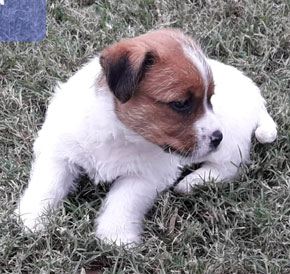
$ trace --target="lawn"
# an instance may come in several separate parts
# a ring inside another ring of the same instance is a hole
[[[234,273],[290,273],[290,112],[290,0],[264,0],[259,1],[241,0],[222,1],[202,0],[126,0],[88,1],[50,0],[47,4],[47,36],[43,41],[32,43],[0,43],[0,240],[0,273],[197,273],[229,274]],[[261,145],[253,139],[252,164],[241,167],[240,177],[234,181],[217,184],[211,183],[196,188],[192,195],[180,196],[171,191],[162,194],[144,220],[145,231],[140,245],[131,250],[105,245],[94,237],[94,218],[108,189],[102,186],[95,187],[86,177],[80,180],[80,188],[65,201],[60,210],[49,216],[49,225],[44,232],[33,234],[24,233],[22,227],[18,225],[13,213],[18,199],[28,181],[32,158],[32,144],[43,121],[47,103],[58,80],[64,81],[83,64],[105,47],[125,37],[132,37],[150,30],[165,27],[177,27],[197,39],[208,56],[234,66],[241,70],[257,83],[268,103],[268,109],[278,125],[278,139],[273,144]]]

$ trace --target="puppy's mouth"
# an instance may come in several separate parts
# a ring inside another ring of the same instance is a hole
[[[185,151],[181,151],[177,149],[170,145],[166,144],[161,147],[162,148],[164,152],[171,154],[174,153],[180,155],[178,156],[186,157],[190,157],[192,155],[193,151],[192,149]]]
[[[175,154],[184,158],[190,158],[195,161],[201,159],[214,152],[218,150],[219,147],[217,148],[211,146],[207,147],[207,149],[203,151],[204,150],[198,147],[198,146],[194,148],[183,151],[177,149],[172,146],[167,144],[160,147],[162,148],[164,152],[171,154]]]

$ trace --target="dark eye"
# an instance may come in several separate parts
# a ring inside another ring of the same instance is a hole
[[[189,114],[192,110],[192,100],[190,99],[188,99],[184,101],[174,101],[167,104],[175,111],[182,114]]]
[[[208,97],[207,100],[207,104],[208,108],[212,110],[213,106],[212,108],[211,97]]]

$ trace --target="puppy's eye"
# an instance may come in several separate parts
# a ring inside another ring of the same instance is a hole
[[[191,112],[192,110],[192,100],[190,99],[188,99],[184,101],[174,101],[167,104],[175,111],[182,114],[187,114]]]
[[[208,97],[207,100],[207,106],[210,107],[208,108],[212,110],[213,109],[211,101],[211,97]]]

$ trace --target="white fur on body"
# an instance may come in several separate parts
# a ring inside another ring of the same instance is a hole
[[[56,208],[69,192],[79,171],[79,167],[85,170],[96,183],[115,181],[107,197],[100,215],[96,222],[96,234],[99,238],[116,242],[117,244],[139,242],[142,229],[141,225],[144,215],[152,205],[158,193],[173,185],[180,173],[180,167],[191,162],[204,162],[201,168],[184,178],[175,188],[178,192],[190,192],[195,184],[200,183],[211,178],[219,180],[231,179],[236,175],[239,164],[243,161],[249,161],[250,140],[252,133],[257,127],[256,134],[259,141],[264,142],[272,142],[276,136],[276,126],[266,111],[263,100],[257,87],[241,73],[233,68],[212,60],[208,60],[212,69],[216,87],[214,96],[212,100],[214,113],[210,110],[194,125],[200,133],[198,138],[202,141],[205,137],[204,133],[212,126],[212,120],[217,122],[223,133],[223,140],[216,151],[200,159],[183,159],[179,155],[166,153],[159,147],[149,142],[128,128],[119,121],[114,111],[113,95],[106,86],[97,86],[97,80],[101,70],[98,58],[95,58],[72,77],[66,83],[59,86],[48,108],[45,122],[34,145],[35,158],[28,187],[21,199],[18,209],[25,226],[33,230],[41,227],[39,218],[47,207]]]

